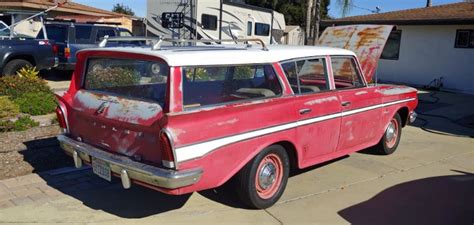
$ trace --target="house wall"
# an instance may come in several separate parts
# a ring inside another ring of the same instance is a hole
[[[435,79],[443,76],[443,88],[452,91],[474,94],[474,49],[470,48],[454,48],[456,33],[456,29],[474,29],[474,25],[427,25],[423,26],[398,26],[397,28],[402,30],[401,39],[400,52],[398,60],[379,60],[378,79],[382,81],[388,81],[398,83],[404,83],[423,86]]]

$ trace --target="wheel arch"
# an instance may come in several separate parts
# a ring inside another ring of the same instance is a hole
[[[229,181],[233,178],[241,171],[243,167],[253,160],[257,155],[265,149],[269,147],[274,145],[278,145],[282,146],[285,150],[289,157],[290,163],[290,170],[292,169],[299,168],[298,156],[298,152],[293,142],[287,139],[281,139],[279,140],[271,141],[258,146],[253,153],[254,154],[251,154],[237,166],[236,166],[228,176],[223,177],[215,186],[220,186]]]
[[[8,64],[11,61],[17,59],[21,59],[25,60],[29,62],[34,66],[36,66],[36,62],[34,57],[32,55],[24,54],[14,54],[16,55],[11,55],[7,56],[6,61],[5,59],[4,65]]]
[[[409,110],[407,106],[405,106],[401,107],[401,108],[397,110],[397,112],[400,116],[402,121],[402,127],[404,127],[408,124]]]

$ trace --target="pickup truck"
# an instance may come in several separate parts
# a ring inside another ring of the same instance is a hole
[[[173,195],[179,195],[218,187],[229,181],[234,181],[235,190],[243,203],[253,208],[267,208],[277,202],[286,187],[290,169],[302,169],[371,147],[380,154],[387,155],[394,153],[401,140],[402,128],[416,119],[417,94],[415,89],[406,86],[374,85],[367,82],[367,72],[380,57],[374,54],[366,55],[361,62],[355,52],[344,49],[316,46],[266,46],[262,40],[244,39],[239,41],[247,44],[236,46],[214,45],[189,46],[182,43],[195,43],[197,40],[169,40],[171,44],[162,47],[158,41],[152,48],[124,47],[87,49],[80,52],[69,90],[62,96],[58,96],[59,106],[56,111],[59,123],[65,133],[58,136],[61,147],[73,158],[76,168],[90,163],[95,174],[109,181],[116,175],[126,189],[135,184]],[[356,34],[376,29],[378,26],[364,26]],[[385,40],[391,28],[381,28]],[[251,46],[249,42],[260,42],[262,47]],[[373,39],[365,39],[363,45]]]
[[[30,37],[17,34],[14,37],[10,36],[10,31],[7,25],[0,20],[0,76],[5,75],[13,75],[20,69],[25,66],[35,66],[38,70],[47,69],[57,66],[58,60],[56,56],[57,50],[52,41],[45,39],[37,39]]]

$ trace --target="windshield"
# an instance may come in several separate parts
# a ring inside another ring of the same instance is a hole
[[[120,96],[149,100],[159,103],[163,108],[165,101],[166,86],[169,76],[169,68],[166,63],[159,61],[148,61],[133,59],[92,58],[88,60],[85,78],[85,89],[110,93]]]

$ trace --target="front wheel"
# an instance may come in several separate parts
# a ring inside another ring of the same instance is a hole
[[[400,141],[401,135],[402,124],[400,115],[397,113],[389,122],[384,134],[379,143],[375,146],[375,150],[379,153],[384,155],[388,155],[394,153],[397,148]]]
[[[282,194],[286,186],[289,174],[289,158],[284,148],[279,145],[274,145],[265,149],[261,152],[240,171],[237,175],[237,191],[242,202],[251,207],[261,209],[270,207],[278,201]]]

